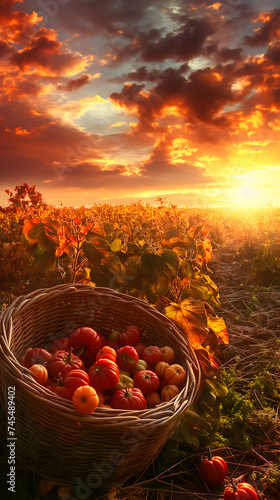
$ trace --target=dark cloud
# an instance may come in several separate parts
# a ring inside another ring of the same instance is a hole
[[[152,29],[147,32],[140,31],[133,34],[133,41],[122,49],[116,50],[116,60],[119,61],[125,60],[136,54],[141,55],[142,60],[148,62],[161,62],[170,59],[177,61],[189,61],[198,55],[202,55],[204,49],[206,49],[208,37],[214,33],[216,29],[215,24],[211,18],[190,18],[184,25],[179,27],[174,31],[168,32],[165,36],[161,36],[161,31],[157,29]],[[126,35],[130,34],[127,30]]]
[[[115,165],[107,169],[102,168],[93,162],[84,162],[72,168],[62,168],[59,174],[59,179],[53,178],[52,185],[57,186],[59,181],[63,187],[77,187],[83,189],[110,189],[111,193],[120,189],[131,193],[150,188],[166,189],[175,188],[179,184],[185,188],[198,185],[202,183],[210,183],[214,180],[209,176],[205,175],[204,169],[197,168],[189,164],[171,164],[168,157],[167,148],[168,144],[161,143],[154,151],[146,162],[142,166],[138,164],[140,168],[140,173],[128,175],[123,175],[127,172],[127,168],[123,165]]]
[[[77,90],[83,86],[89,83],[90,79],[90,75],[88,74],[84,74],[79,77],[75,79],[68,80],[65,84],[61,84],[57,86],[58,90],[63,90],[71,92]]]
[[[34,78],[34,75],[27,76],[16,80],[11,84],[9,88],[8,93],[19,99],[26,96],[39,96],[44,90],[44,82],[38,79]]]
[[[280,86],[278,87],[273,89],[272,92],[273,103],[278,107],[279,110],[280,106]]]
[[[172,68],[168,68],[165,70],[151,69],[146,66],[142,66],[139,68],[131,72],[127,73],[122,76],[111,79],[110,81],[119,82],[129,81],[146,82],[157,82],[163,78],[164,78],[167,73],[171,70],[172,72]],[[180,74],[185,74],[189,69],[188,63],[183,63],[176,71]]]
[[[244,57],[242,48],[234,48],[234,49],[226,47],[223,47],[219,50],[217,50],[216,55],[217,60],[223,62],[233,61],[236,62],[241,61],[243,57]]]
[[[170,32],[166,36],[161,38],[156,42],[152,42],[143,47],[142,55],[143,61],[163,61],[167,59],[173,59],[177,61],[188,61],[201,54],[209,36],[215,32],[215,28],[211,20],[203,19],[194,19],[189,20],[179,31],[178,33]]]
[[[72,170],[72,164],[85,160],[89,157],[96,160],[101,159],[99,148],[98,137],[93,134],[87,136],[81,131],[73,127],[57,123],[44,113],[32,113],[27,101],[18,101],[17,105],[12,101],[4,98],[0,110],[1,115],[5,116],[5,123],[1,122],[1,182],[16,182],[24,177],[27,183],[33,178],[35,183],[40,185],[56,176],[55,172],[59,173],[64,169]],[[58,165],[55,171],[53,164]],[[60,180],[58,175],[57,179],[58,185]]]
[[[11,64],[17,65],[20,70],[23,70],[34,67],[48,69],[62,75],[67,69],[68,69],[77,64],[81,61],[81,57],[65,52],[61,52],[61,43],[54,39],[53,34],[49,32],[46,28],[40,28],[33,39],[32,38],[28,46],[12,55],[10,59]]]
[[[272,44],[269,46],[267,51],[266,54],[267,59],[273,64],[278,66],[280,63],[280,43],[278,42],[273,44]],[[280,27],[279,30],[280,32]]]
[[[1,41],[0,39],[0,59],[4,57],[12,52],[13,52],[13,48],[5,41],[3,40]]]
[[[17,0],[1,0],[0,7],[0,19],[6,20],[8,18],[14,15],[14,10],[13,8],[15,3],[17,3]]]
[[[244,38],[244,42],[248,45],[252,47],[263,46],[269,43],[274,40],[279,38],[280,28],[280,9],[276,9],[270,12],[264,12],[260,18],[263,22],[262,26],[252,35],[246,35]]]
[[[184,187],[196,185],[202,182],[211,182],[211,178],[205,174],[204,169],[198,168],[188,163],[178,164],[171,162],[172,156],[170,153],[170,137],[159,141],[152,152],[148,160],[144,162],[141,172],[141,176],[145,178],[156,179],[163,178],[165,184],[169,183],[180,182]]]
[[[129,109],[137,105],[145,99],[141,94],[141,93],[145,86],[144,84],[139,85],[135,83],[133,84],[126,84],[123,88],[120,93],[115,92],[110,95],[110,100],[117,102],[123,106]]]
[[[126,26],[130,26],[135,24],[143,18],[147,9],[151,6],[151,0],[108,0],[104,1],[96,0],[86,1],[88,0],[81,0],[78,2],[70,2],[65,9],[59,9],[58,16],[60,25],[69,29],[79,32],[80,35],[89,36],[97,33],[113,35],[117,33],[121,29]]]
[[[221,126],[226,124],[226,118],[218,115],[226,104],[233,103],[235,98],[231,88],[231,79],[227,76],[223,75],[218,75],[210,68],[195,71],[186,79],[179,70],[168,68],[162,75],[158,84],[145,96],[142,92],[142,85],[132,84],[133,85],[126,84],[120,93],[113,93],[110,97],[110,99],[128,108],[137,108],[140,122],[144,126],[151,125],[156,118],[160,117],[166,106],[176,106],[179,114],[189,121],[198,121],[210,123]]]
[[[60,183],[64,187],[72,186],[87,189],[95,189],[111,187],[122,187],[126,181],[126,177],[122,175],[126,170],[126,167],[122,165],[116,165],[108,169],[101,169],[101,167],[93,162],[85,162],[71,167],[62,165],[58,170],[54,169],[53,173],[57,171],[58,175],[57,177],[53,176],[52,184],[56,186]]]

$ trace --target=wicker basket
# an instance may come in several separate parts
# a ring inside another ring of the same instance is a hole
[[[6,404],[8,387],[15,386],[16,448],[16,460],[24,468],[64,485],[86,486],[92,490],[110,484],[123,483],[146,468],[157,455],[172,434],[184,412],[196,396],[200,381],[200,371],[198,362],[192,348],[174,323],[143,300],[105,288],[77,284],[73,285],[67,284],[39,290],[18,298],[6,309],[1,318],[0,333],[0,363]],[[74,409],[71,401],[62,398],[37,383],[29,371],[18,362],[27,347],[49,347],[55,339],[69,334],[77,327],[87,325],[107,336],[112,329],[121,329],[130,324],[136,324],[142,329],[142,341],[147,345],[171,345],[176,353],[176,358],[186,369],[187,381],[177,397],[152,409],[133,411],[98,408],[90,415],[83,416]]]

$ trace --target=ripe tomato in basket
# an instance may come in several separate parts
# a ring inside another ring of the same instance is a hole
[[[112,397],[111,402],[111,407],[115,409],[139,410],[142,410],[147,408],[146,400],[141,390],[135,387],[133,388],[127,388],[121,389],[115,392]]]
[[[73,404],[76,409],[79,413],[85,414],[89,414],[93,412],[97,408],[99,401],[98,396],[94,388],[88,385],[78,387],[74,393],[72,398]]]
[[[169,401],[179,394],[180,391],[178,387],[174,385],[167,385],[161,389],[161,400],[165,402],[167,402]]]
[[[59,350],[68,350],[68,337],[61,337],[57,339],[56,339],[51,346],[50,349],[51,352],[55,352]]]
[[[55,352],[51,358],[48,362],[47,366],[49,377],[54,378],[58,378],[59,374],[63,377],[72,370],[76,369],[80,369],[84,370],[84,364],[82,360],[77,356],[72,353],[72,348],[68,351],[62,350]]]
[[[126,346],[127,345],[134,346],[140,341],[141,333],[139,327],[132,325],[127,327],[125,331],[121,332],[121,333],[118,338],[118,342],[120,347]]]
[[[115,362],[116,360],[117,355],[116,350],[108,345],[105,345],[97,352],[96,357],[96,361],[102,358],[109,359]]]
[[[149,346],[145,348],[145,349],[142,353],[142,359],[143,359],[150,365],[155,365],[160,361],[162,360],[162,354],[160,348],[157,346]]]
[[[170,366],[167,362],[163,361],[161,361],[157,363],[154,368],[155,373],[157,374],[159,378],[164,378],[164,374],[167,368],[171,367]]]
[[[117,364],[113,361],[105,358],[101,358],[93,363],[93,364],[89,369],[88,373],[90,380],[91,385],[98,391],[103,393],[109,390],[114,388],[117,384],[119,379],[119,368]]]
[[[89,327],[85,326],[75,329],[70,335],[68,341],[68,349],[73,348],[73,353],[82,359],[84,363],[90,364],[94,362],[97,352],[101,349],[104,344],[104,337],[100,335],[93,329]]]
[[[40,364],[34,364],[28,369],[32,372],[33,376],[38,383],[44,385],[46,382],[48,378],[48,372],[46,367]]]
[[[150,370],[140,370],[135,374],[133,378],[134,386],[140,389],[145,396],[151,393],[156,391],[159,387],[159,379],[156,373]]]
[[[140,341],[141,342],[139,342],[134,346],[139,356],[140,359],[142,355],[142,354],[146,347],[146,345]]]
[[[166,368],[164,372],[164,380],[170,385],[175,385],[179,387],[185,383],[187,375],[185,370],[181,365],[177,364],[173,364]]]
[[[74,369],[67,373],[64,379],[60,378],[60,386],[58,380],[58,385],[55,392],[62,397],[71,400],[75,391],[78,387],[86,385],[90,385],[90,380],[88,374],[84,370]]]
[[[170,364],[172,364],[175,358],[175,351],[169,346],[165,346],[161,348],[160,347],[162,354],[162,360]]]
[[[29,368],[33,365],[36,364],[40,364],[44,366],[47,366],[49,360],[51,359],[52,355],[45,349],[37,347],[28,350],[25,355],[23,359],[22,363],[24,367]]]
[[[158,405],[162,402],[160,396],[158,392],[152,392],[152,393],[145,395],[146,400],[148,408],[153,408]]]
[[[136,350],[133,346],[125,345],[127,346],[120,347],[117,351],[117,363],[120,369],[127,370],[129,371],[135,368],[139,360],[139,356]]]

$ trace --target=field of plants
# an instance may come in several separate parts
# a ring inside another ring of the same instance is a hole
[[[226,208],[180,208],[171,204],[164,198],[158,198],[153,206],[140,201],[126,205],[94,204],[91,208],[55,207],[46,205],[33,187],[23,185],[10,194],[9,207],[0,209],[0,314],[18,297],[42,288],[69,283],[81,283],[110,288],[142,299],[173,320],[189,340],[199,360],[202,378],[196,402],[189,407],[176,430],[154,462],[139,476],[122,486],[114,486],[110,492],[76,497],[73,490],[21,469],[18,463],[16,472],[17,500],[84,498],[106,498],[110,500],[223,499],[225,488],[234,483],[250,483],[258,496],[238,496],[238,491],[228,498],[279,500],[280,482],[280,235],[280,208],[271,208],[243,212]],[[200,469],[201,460],[208,457],[209,450],[226,461],[228,469],[226,478],[214,487],[208,483]],[[1,396],[1,431],[0,460],[1,498],[5,499],[8,466],[7,447],[7,416]]]

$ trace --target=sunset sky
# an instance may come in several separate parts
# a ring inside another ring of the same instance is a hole
[[[7,205],[6,188],[12,189],[23,182],[36,186],[48,203],[56,205],[90,206],[96,203],[126,204],[139,200],[154,203],[157,196],[166,196],[168,201],[179,206],[218,205],[249,206],[280,205],[280,8],[277,0],[229,0],[217,2],[194,0],[0,0],[0,59],[1,63],[0,150],[0,205]]]

